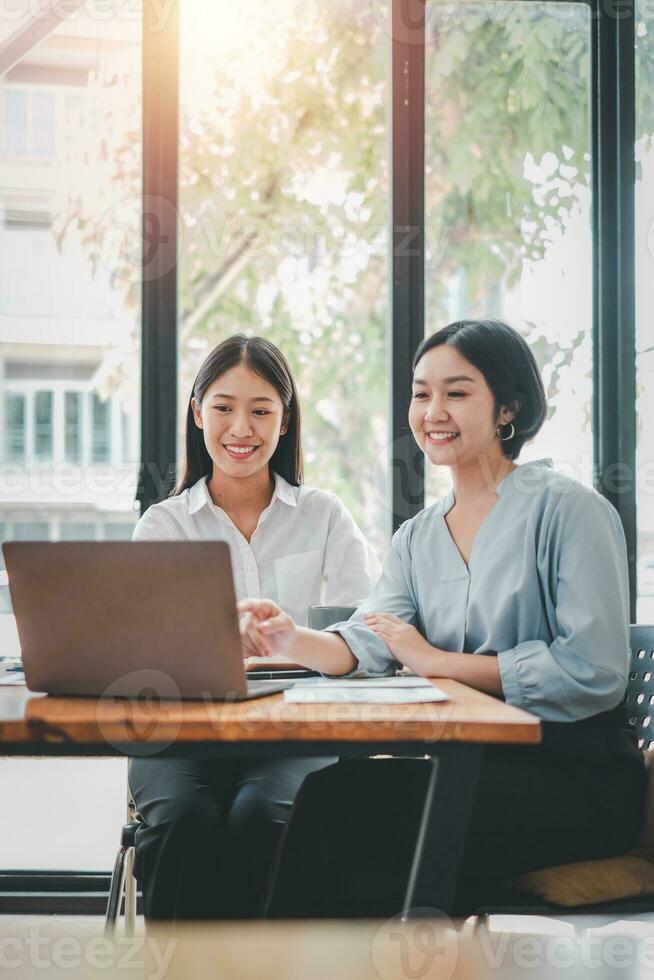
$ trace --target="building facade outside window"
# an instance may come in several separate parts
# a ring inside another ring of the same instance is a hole
[[[130,17],[93,19],[84,7],[30,51],[0,81],[0,539],[24,541],[129,540],[138,515],[135,506],[140,434],[140,305],[137,286],[118,277],[110,246],[98,251],[102,218],[109,227],[122,224],[123,189],[112,175],[126,152],[138,170],[141,160],[141,21],[136,5],[129,4]],[[4,760],[0,760],[3,804],[0,808],[0,869],[33,868],[108,869],[112,864],[116,831],[125,816],[126,768],[124,760]],[[0,567],[0,646],[4,654],[19,651],[4,563]],[[79,213],[80,199],[89,195],[98,200],[94,185],[101,187],[101,212],[86,224]],[[102,160],[91,160],[103,138],[110,149]],[[71,825],[70,812],[85,813],[83,824]],[[113,112],[111,128],[101,114]],[[134,191],[140,203],[140,179]],[[19,813],[21,833],[15,833]]]

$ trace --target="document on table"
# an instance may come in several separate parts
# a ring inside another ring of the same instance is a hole
[[[293,687],[284,692],[285,700],[292,703],[331,703],[336,702],[398,704],[440,702],[448,700],[447,695],[439,688],[432,684],[425,678],[405,676],[340,680],[328,678],[313,678],[295,682]]]
[[[16,671],[8,672],[0,670],[0,686],[25,686],[25,674],[21,671]]]
[[[20,658],[4,656],[0,656],[0,686],[25,686],[25,677]]]

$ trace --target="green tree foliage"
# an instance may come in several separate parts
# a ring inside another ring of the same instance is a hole
[[[186,400],[197,365],[213,344],[236,330],[266,334],[287,353],[297,375],[303,403],[309,480],[337,491],[378,543],[388,529],[385,484],[390,191],[388,153],[388,14],[379,0],[284,0],[274,4],[242,2],[251,15],[251,39],[244,48],[242,37],[200,64],[189,49],[182,46],[183,95],[180,144],[180,304],[181,400]],[[448,285],[456,275],[466,275],[468,313],[488,309],[499,285],[516,282],[525,261],[538,261],[588,189],[590,12],[584,4],[429,4],[428,8],[427,89],[428,327],[435,329],[445,317]],[[62,210],[60,234],[74,223],[82,230],[91,261],[107,260],[105,209],[117,199],[140,200],[140,167],[137,86],[115,61],[95,80],[104,140],[84,148],[93,176],[84,187],[72,188]],[[118,220],[111,228],[111,271],[135,309],[140,295],[129,228],[117,233]],[[548,379],[553,396],[581,335],[558,339],[535,322],[529,337],[544,365],[557,349],[566,355]],[[199,33],[207,3],[186,0]],[[651,86],[640,86],[645,105],[641,117],[651,129]]]

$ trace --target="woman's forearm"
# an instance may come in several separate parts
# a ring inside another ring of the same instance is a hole
[[[410,667],[423,676],[451,678],[476,689],[498,696],[503,694],[497,656],[493,654],[482,654],[452,653],[431,647],[420,660]]]
[[[356,668],[358,662],[343,639],[336,633],[318,631],[302,627],[297,627],[294,641],[288,653],[292,659],[309,668],[331,675],[346,675]]]

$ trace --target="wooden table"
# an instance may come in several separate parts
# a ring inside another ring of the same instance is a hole
[[[430,757],[431,773],[403,909],[407,917],[425,906],[450,912],[485,743],[538,744],[541,736],[539,720],[525,712],[449,679],[433,681],[449,695],[448,702],[411,705],[349,704],[287,704],[281,694],[243,703],[131,701],[121,698],[64,698],[34,695],[22,688],[0,688],[0,755],[47,756],[131,756],[203,754],[234,757],[365,756],[380,754]],[[437,881],[432,868],[438,867]]]

